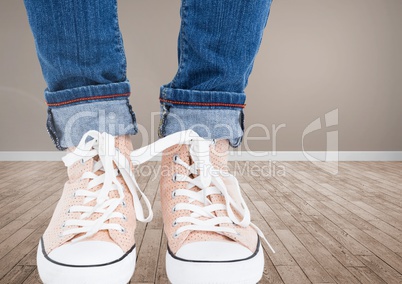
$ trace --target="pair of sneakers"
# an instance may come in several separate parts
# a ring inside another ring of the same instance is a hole
[[[201,138],[195,132],[189,130],[167,136],[146,147],[133,151],[129,136],[115,136],[90,130],[83,136],[79,145],[63,158],[69,177],[49,225],[39,243],[37,255],[37,261],[40,278],[46,284],[124,284],[129,282],[135,270],[136,258],[136,246],[134,236],[137,221],[148,222],[152,220],[152,211],[151,204],[136,182],[133,172],[135,166],[145,162],[159,153],[163,153],[160,183],[160,189],[164,229],[168,242],[166,257],[166,269],[168,278],[173,284],[240,283],[256,283],[261,279],[264,267],[264,257],[260,240],[266,241],[262,233],[250,220],[250,213],[241,194],[237,179],[227,172],[227,158],[228,144],[227,140],[212,141]],[[139,198],[147,208],[146,215]]]

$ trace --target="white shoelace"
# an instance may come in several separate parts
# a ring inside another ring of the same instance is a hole
[[[157,141],[152,144],[132,152],[131,159],[134,164],[141,164],[149,160],[171,146],[178,144],[185,144],[190,145],[190,153],[193,163],[192,165],[187,164],[177,156],[174,156],[173,161],[187,169],[191,174],[195,174],[196,178],[191,178],[187,175],[174,174],[173,180],[188,182],[187,189],[177,189],[172,192],[172,198],[179,196],[184,196],[188,198],[188,203],[179,203],[171,210],[188,210],[192,213],[188,216],[177,218],[172,225],[175,226],[179,223],[189,223],[189,225],[180,227],[175,233],[173,237],[176,237],[186,231],[209,231],[219,233],[224,233],[239,234],[231,227],[225,226],[225,224],[235,224],[242,227],[246,227],[251,226],[257,233],[267,244],[271,250],[276,253],[260,229],[250,221],[250,212],[242,196],[240,188],[237,179],[232,175],[228,173],[224,173],[226,182],[231,184],[229,189],[222,179],[219,170],[213,167],[209,158],[210,146],[214,141],[201,138],[193,130],[187,130],[170,135]],[[217,194],[223,195],[226,204],[215,204],[207,197]],[[218,217],[213,212],[223,210],[227,212],[228,216]],[[197,192],[190,189],[195,186],[201,190]],[[193,204],[196,200],[204,205],[202,206]]]
[[[72,241],[76,242],[91,237],[101,230],[116,230],[124,233],[126,229],[119,224],[110,222],[110,219],[115,218],[125,219],[128,217],[115,210],[119,205],[126,206],[124,199],[124,187],[117,178],[120,174],[125,182],[132,196],[137,220],[144,222],[148,222],[152,220],[153,214],[150,202],[143,192],[141,191],[131,170],[129,162],[125,157],[115,146],[115,137],[106,133],[100,133],[96,131],[88,131],[82,138],[78,146],[73,152],[66,155],[63,159],[64,164],[68,167],[80,160],[82,164],[98,155],[99,160],[94,162],[92,171],[83,173],[81,179],[90,179],[86,190],[80,189],[75,191],[74,196],[78,196],[85,197],[82,205],[78,205],[70,207],[69,212],[77,212],[81,213],[79,219],[70,219],[65,221],[62,227],[67,227],[71,226],[74,228],[66,229],[62,232],[62,236],[84,234]],[[141,194],[149,212],[147,217],[144,216],[144,212],[137,191]],[[87,220],[93,213],[99,213],[102,215],[95,220]],[[113,198],[109,197],[110,191],[117,191],[119,197]],[[103,185],[100,189],[96,191],[89,190],[99,185]],[[96,206],[91,206],[87,205],[89,202],[96,200]],[[95,174],[98,170],[104,173],[100,175]],[[85,142],[90,138],[92,138],[89,142]],[[117,169],[113,166],[116,165]]]

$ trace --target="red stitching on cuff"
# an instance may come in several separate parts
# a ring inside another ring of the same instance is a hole
[[[126,93],[124,94],[116,94],[108,95],[96,96],[81,98],[79,98],[71,100],[58,103],[47,103],[48,106],[58,106],[65,105],[77,102],[84,101],[94,100],[103,99],[113,98],[120,97],[129,97],[130,95],[130,93]]]
[[[201,106],[217,106],[234,107],[243,108],[247,105],[245,104],[237,104],[219,103],[213,103],[195,102],[186,102],[169,100],[160,98],[160,101],[174,104],[188,105]]]

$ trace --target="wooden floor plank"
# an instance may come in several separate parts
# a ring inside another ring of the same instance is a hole
[[[34,231],[33,229],[28,229],[20,228],[17,232],[11,235],[6,239],[2,242],[0,244],[0,259],[1,259],[8,253],[13,249],[16,247]]]
[[[315,222],[307,222],[302,225],[315,237],[315,239],[319,242],[341,263],[345,266],[355,266],[353,267],[361,266],[365,265],[344,246],[339,242],[329,233]]]
[[[31,273],[35,270],[35,266],[25,266],[17,265],[12,268],[4,277],[1,281],[1,283],[7,284],[22,283],[26,280]]]
[[[286,247],[293,257],[297,262],[300,267],[307,276],[311,282],[315,283],[320,282],[330,282],[333,280],[328,273],[303,245],[290,230],[276,230],[275,232],[280,238]]]
[[[362,283],[375,284],[382,284],[387,283],[383,280],[373,272],[373,271],[366,267],[348,267],[349,271]]]
[[[356,229],[345,229],[345,231],[367,248],[372,252],[378,256],[381,256],[382,260],[400,273],[402,274],[402,258],[397,254],[390,249],[367,234],[360,230]]]
[[[359,281],[338,261],[336,259],[331,253],[310,234],[298,234],[297,237],[304,246],[320,264],[332,278],[334,280],[338,283],[359,283]]]
[[[299,266],[278,266],[277,269],[282,279],[285,284],[296,284],[294,283],[303,284],[307,284],[312,283],[303,272]]]
[[[137,250],[138,255],[135,274],[134,272],[132,281],[135,283],[142,282],[149,282],[154,283],[156,276],[157,267],[159,256],[159,248],[161,243],[162,229],[148,229],[145,233],[143,242],[138,252]]]
[[[349,213],[341,216],[345,218],[352,224],[357,228],[361,229],[362,230],[378,230],[387,235],[386,238],[391,237],[396,240],[402,240],[402,231],[394,227],[379,219],[369,220],[364,220],[358,216]]]
[[[382,260],[378,257],[374,255],[368,255],[366,256],[359,256],[359,258],[366,266],[368,268],[384,280],[385,282],[390,284],[395,283],[402,283],[402,274],[399,273]]]
[[[343,230],[337,226],[328,219],[324,217],[314,216],[315,222],[319,225],[326,231],[343,246],[355,255],[372,255],[372,252],[356,240]]]
[[[29,284],[40,284],[42,283],[39,277],[39,275],[37,269],[34,269],[34,271],[32,271],[32,273],[28,276],[24,282],[20,282],[18,283]]]
[[[156,273],[156,279],[155,283],[160,284],[162,284],[169,283],[166,272],[165,266],[166,262],[167,244],[167,240],[166,236],[162,233],[162,238],[161,245],[159,249],[158,265]]]
[[[277,270],[267,253],[265,251],[264,256],[265,264],[263,276],[260,282],[260,283],[273,284],[280,284],[284,283]]]

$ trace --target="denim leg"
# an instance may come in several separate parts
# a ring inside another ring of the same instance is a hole
[[[133,134],[137,132],[135,117],[128,100],[130,93],[130,85],[126,78],[126,61],[122,39],[118,23],[116,0],[24,0],[39,59],[47,86],[45,97],[48,107],[48,118],[47,125],[48,131],[58,149],[63,149],[77,145],[82,135],[89,130],[105,131],[113,135]]]
[[[243,109],[245,105],[245,89],[252,69],[254,60],[259,48],[268,17],[272,0],[228,0],[224,1],[208,0],[182,0],[181,13],[181,25],[178,42],[178,53],[179,67],[176,75],[171,82],[161,87],[160,95],[161,111],[161,121],[159,131],[159,136],[165,136],[184,129],[192,129],[205,138],[217,139],[224,138],[228,139],[233,147],[237,147],[241,142],[243,134]]]

